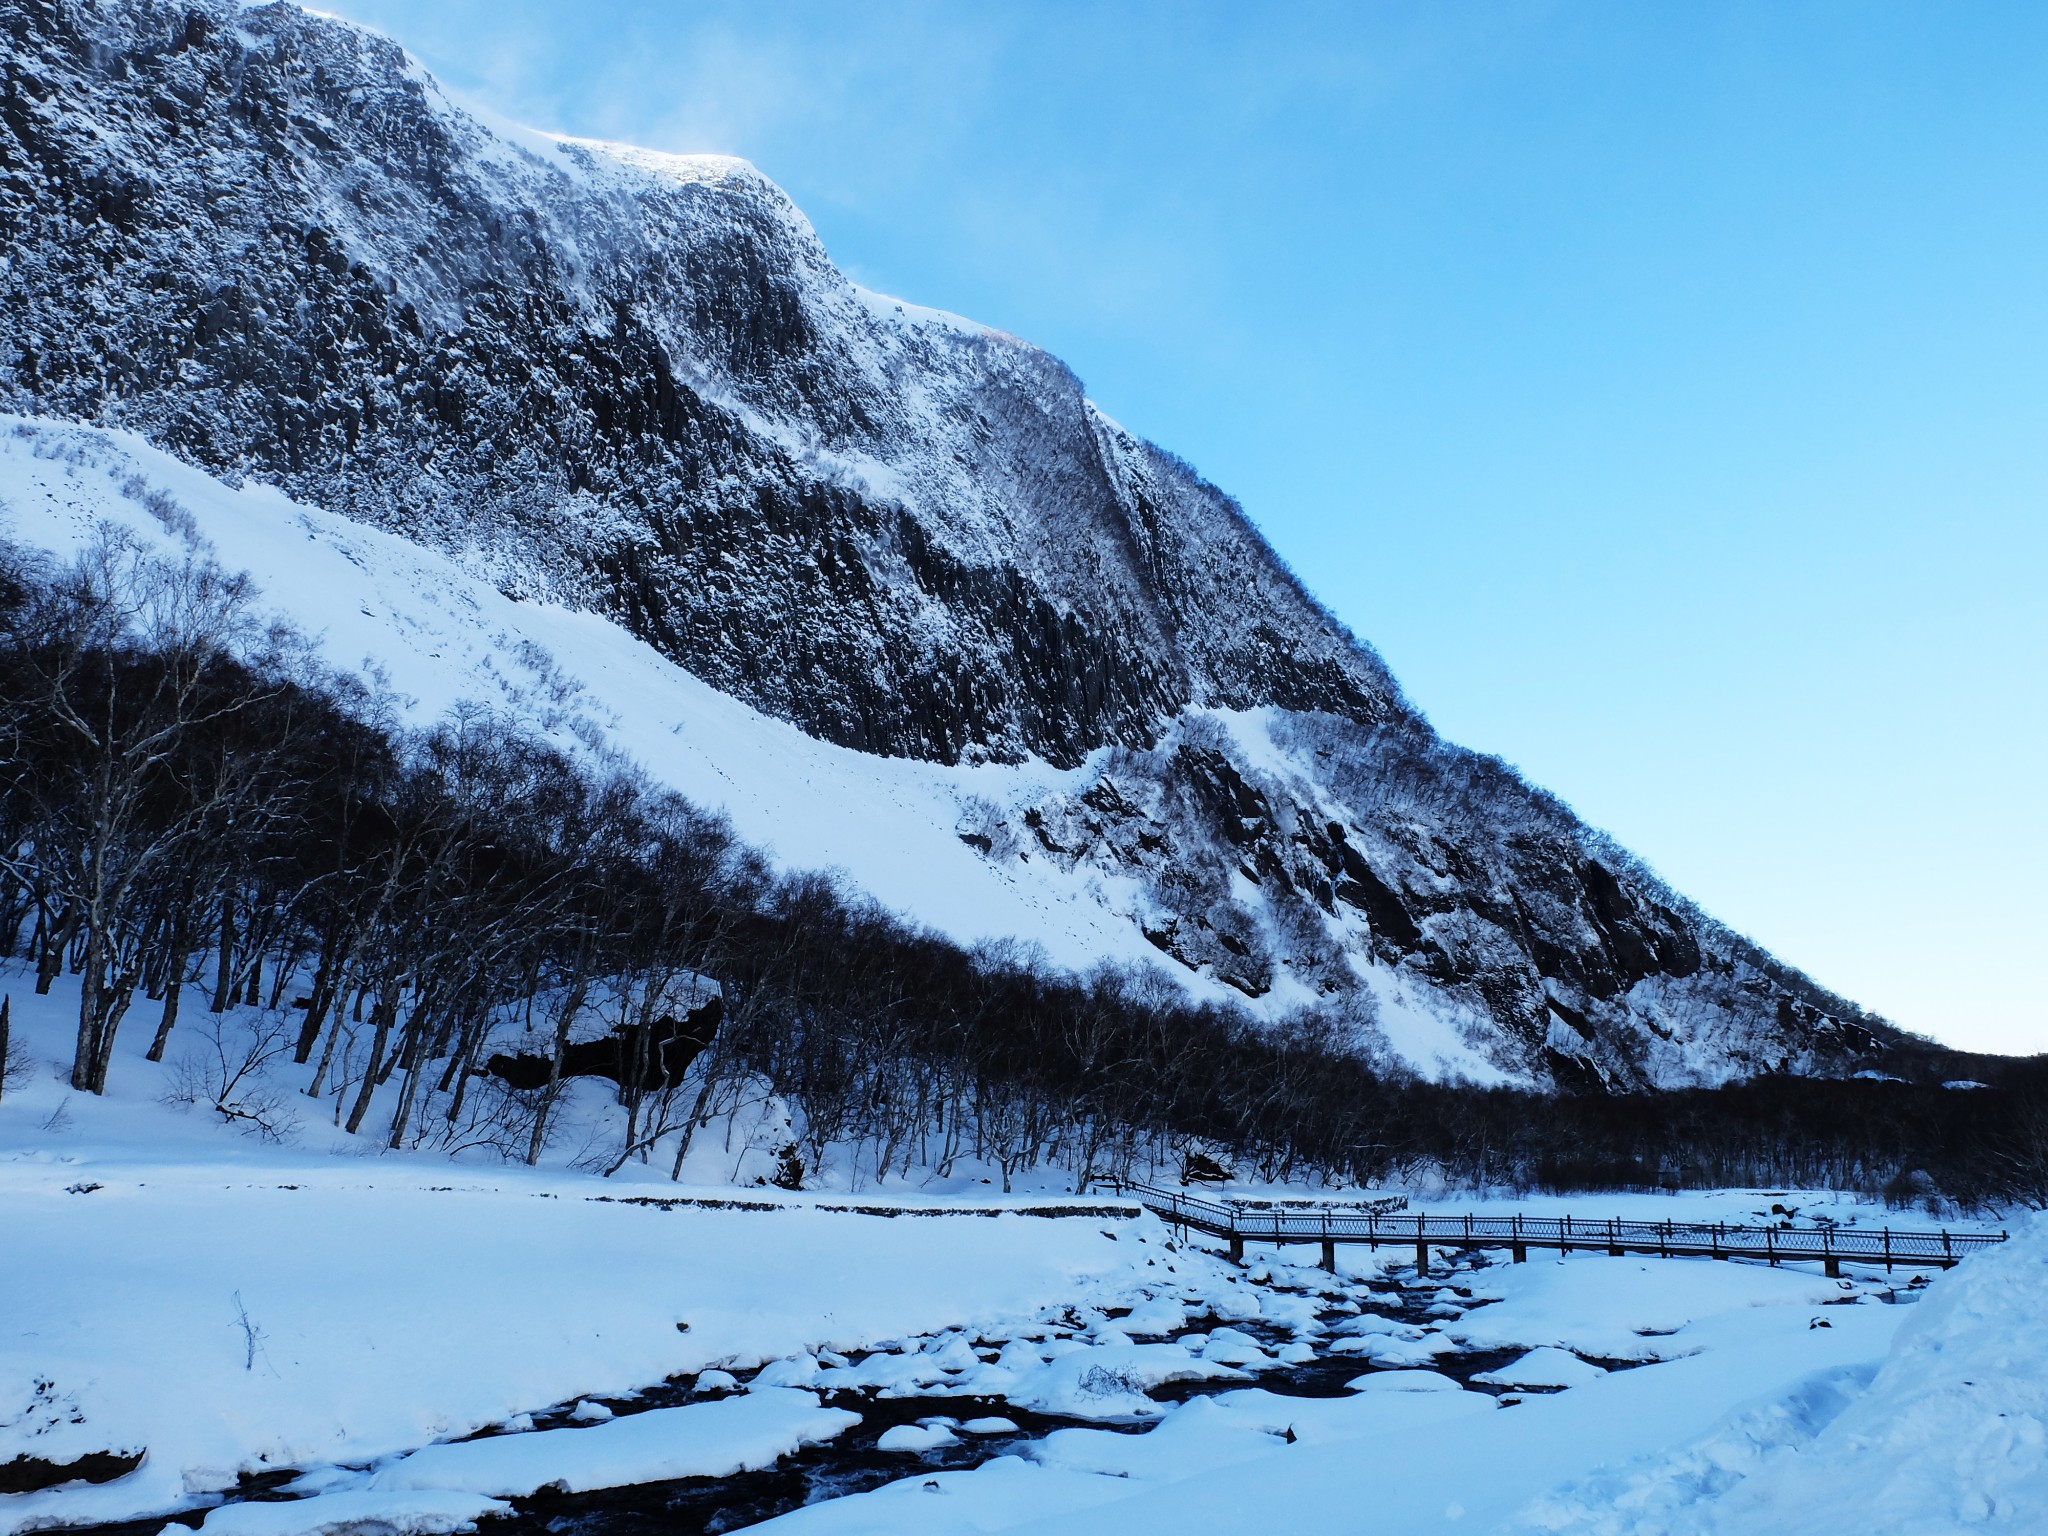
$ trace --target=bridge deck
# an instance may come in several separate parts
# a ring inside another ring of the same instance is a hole
[[[1509,1249],[1520,1262],[1530,1247],[1626,1254],[1762,1259],[1767,1262],[1820,1261],[1834,1275],[1842,1263],[1949,1267],[1968,1254],[2004,1241],[2007,1234],[1825,1225],[1783,1226],[1561,1217],[1439,1215],[1343,1208],[1253,1208],[1133,1183],[1121,1187],[1174,1226],[1226,1239],[1235,1258],[1248,1240],[1278,1244],[1320,1243],[1325,1267],[1333,1267],[1336,1244],[1414,1245],[1425,1269],[1428,1249]]]

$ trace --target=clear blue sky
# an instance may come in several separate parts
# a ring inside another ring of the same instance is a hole
[[[793,194],[842,266],[864,284],[1013,330],[1068,359],[1104,408],[1231,489],[1313,589],[1372,644],[1447,736],[1507,758],[1645,855],[1684,891],[1819,979],[1913,1028],[1978,1048],[2048,1051],[2048,775],[2048,6],[2029,4],[907,4],[689,3],[673,0],[338,0],[338,10],[395,35],[455,88],[535,127],[748,157]]]

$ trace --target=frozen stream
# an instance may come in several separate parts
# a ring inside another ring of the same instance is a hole
[[[694,1536],[738,1529],[822,1500],[858,1493],[920,1473],[970,1469],[1005,1455],[1031,1456],[1033,1448],[1055,1429],[1081,1427],[1143,1435],[1156,1426],[1157,1418],[1084,1419],[1021,1408],[1000,1397],[889,1395],[874,1391],[843,1390],[821,1394],[824,1404],[858,1413],[862,1421],[829,1442],[805,1448],[770,1469],[721,1479],[697,1478],[519,1500],[513,1518],[492,1522],[491,1529],[515,1536]],[[1355,1354],[1326,1352],[1292,1364],[1278,1361],[1294,1336],[1263,1321],[1229,1323],[1210,1315],[1170,1334],[1170,1342],[1204,1344],[1219,1328],[1245,1335],[1276,1358],[1249,1371],[1257,1385],[1280,1396],[1333,1397],[1346,1394],[1348,1383],[1373,1370]],[[1417,1284],[1331,1285],[1332,1299],[1364,1305],[1365,1312],[1318,1307],[1317,1321],[1330,1328],[1370,1314],[1423,1326],[1439,1292],[1458,1286],[1458,1274]],[[1468,1351],[1439,1357],[1435,1370],[1477,1390],[1502,1395],[1510,1388],[1470,1380],[1521,1355],[1522,1350]],[[1245,1379],[1229,1377],[1165,1382],[1145,1394],[1162,1405],[1245,1388]],[[944,1426],[953,1429],[952,1441],[916,1452],[883,1450],[877,1442],[898,1426]],[[677,1384],[615,1406],[622,1411],[691,1399],[689,1386]],[[957,1425],[1006,1420],[1010,1428],[962,1432]]]
[[[1410,1266],[1382,1266],[1350,1278],[1254,1257],[1234,1295],[1189,1291],[1177,1306],[1052,1311],[1001,1336],[953,1331],[844,1355],[826,1351],[771,1361],[745,1376],[711,1369],[626,1396],[585,1399],[378,1467],[283,1471],[245,1482],[218,1511],[192,1510],[178,1520],[213,1532],[284,1532],[322,1528],[292,1521],[310,1494],[450,1486],[504,1500],[483,1529],[505,1536],[669,1536],[730,1531],[901,1481],[972,1470],[1006,1458],[1041,1464],[1061,1431],[1145,1437],[1195,1398],[1254,1404],[1268,1434],[1292,1444],[1291,1401],[1307,1416],[1318,1402],[1400,1392],[1391,1413],[1442,1395],[1483,1394],[1502,1408],[1665,1358],[1657,1341],[1673,1329],[1634,1327],[1614,1352],[1475,1340],[1469,1323],[1496,1300],[1487,1283],[1504,1261],[1479,1255],[1419,1279]],[[593,1448],[646,1414],[687,1410],[729,1417],[785,1402],[815,1427],[723,1475],[653,1476],[615,1482],[586,1467],[570,1488],[544,1482],[567,1449]],[[1867,1279],[1828,1283],[1840,1302],[1908,1300],[1913,1292]],[[97,1528],[102,1536],[156,1536],[161,1520]],[[505,1472],[530,1447],[539,1452],[524,1475]],[[406,1469],[432,1464],[413,1482]]]

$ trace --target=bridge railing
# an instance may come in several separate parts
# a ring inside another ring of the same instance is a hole
[[[1677,1256],[1752,1257],[1775,1261],[1821,1260],[1832,1272],[1840,1262],[1949,1266],[1968,1254],[2005,1241],[2006,1233],[1859,1227],[1819,1223],[1804,1226],[1508,1215],[1446,1215],[1384,1211],[1343,1206],[1245,1208],[1229,1201],[1129,1182],[1118,1187],[1176,1226],[1229,1240],[1235,1252],[1246,1241],[1323,1244],[1356,1243],[1455,1248],[1511,1248],[1520,1256],[1529,1247]]]

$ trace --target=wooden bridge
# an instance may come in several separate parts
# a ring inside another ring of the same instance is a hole
[[[1430,1249],[1509,1249],[1515,1262],[1525,1262],[1530,1248],[1621,1254],[1759,1259],[1769,1262],[1821,1262],[1829,1276],[1839,1276],[1841,1263],[1950,1267],[1968,1254],[2005,1241],[2007,1234],[1850,1227],[1822,1223],[1786,1226],[1561,1217],[1438,1215],[1336,1205],[1248,1207],[1138,1183],[1119,1186],[1184,1234],[1194,1231],[1225,1239],[1232,1259],[1241,1261],[1246,1241],[1280,1244],[1320,1243],[1322,1267],[1334,1271],[1337,1244],[1414,1245],[1419,1273],[1428,1273]]]

